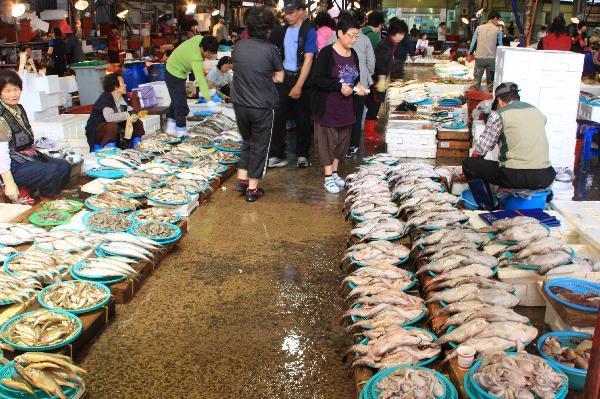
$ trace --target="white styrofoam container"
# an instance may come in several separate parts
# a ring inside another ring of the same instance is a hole
[[[543,71],[572,72],[583,72],[584,54],[564,51],[558,51],[546,50],[540,52],[542,58],[541,67],[542,72]]]
[[[144,126],[145,135],[146,134],[154,133],[160,130],[160,115],[148,115],[145,117],[140,119],[142,122]]]
[[[416,134],[414,135],[408,134],[404,134],[386,133],[385,138],[385,143],[393,145],[399,145],[401,144],[410,146],[419,145],[436,145],[437,141],[436,137],[431,135],[420,135]]]
[[[545,301],[546,307],[544,322],[549,325],[552,331],[571,331],[584,332],[593,335],[595,328],[591,327],[581,328],[583,327],[576,327],[565,322],[554,308],[550,302]],[[542,289],[540,285],[539,287],[540,291]]]
[[[57,140],[86,140],[85,129],[89,115],[63,114],[55,117],[46,119],[32,123],[32,129],[36,137],[45,137]]]
[[[401,145],[387,144],[387,152],[394,156],[405,158],[436,158],[437,149],[437,145],[426,145],[422,146],[410,145],[412,146],[405,145]]]
[[[27,113],[43,111],[50,108],[60,106],[60,94],[58,93],[49,94],[41,92],[23,92],[20,99],[20,103],[25,109]]]
[[[63,77],[59,77],[59,82],[61,91],[63,91],[66,93],[70,93],[77,92],[78,90],[77,82],[76,81],[75,76],[67,76]]]
[[[40,121],[41,120],[51,118],[51,117],[55,117],[59,115],[59,111],[58,106],[56,107],[51,107],[46,109],[42,111],[27,112],[27,115],[30,122]]]
[[[68,13],[64,10],[60,9],[57,10],[43,10],[40,14],[40,19],[45,20],[61,20],[66,18]]]
[[[596,122],[600,122],[600,106],[595,106],[580,101],[578,112],[578,119],[588,121]]]
[[[38,76],[35,80],[35,86],[37,91],[39,91],[50,94],[60,92],[61,88],[59,77],[56,75],[50,75],[48,76]]]

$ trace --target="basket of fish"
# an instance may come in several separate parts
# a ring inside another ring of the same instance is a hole
[[[143,140],[137,143],[135,148],[139,151],[146,153],[156,153],[160,154],[165,153],[171,150],[172,146],[169,144],[150,138],[151,139]]]
[[[8,246],[14,246],[24,244],[29,242],[33,242],[36,237],[47,233],[45,229],[28,224],[22,223],[0,223],[0,244]]]
[[[236,154],[238,153],[232,152],[221,151],[217,151],[210,154],[211,158],[217,161],[221,164],[225,165],[234,164],[239,162],[239,155]]]
[[[34,246],[44,251],[81,252],[90,249],[93,245],[93,238],[89,236],[89,232],[85,231],[66,229],[61,229],[59,230],[53,230],[44,235],[36,237],[34,241]]]
[[[122,151],[120,148],[116,147],[108,147],[106,148],[102,148],[95,151],[94,154],[96,157],[100,158],[104,157],[109,156],[119,155]]]
[[[353,345],[348,349],[346,353],[354,353],[356,357],[351,367],[366,366],[377,369],[385,369],[398,366],[425,366],[436,360],[441,353],[441,347],[436,344],[437,337],[429,331],[415,327],[390,326],[390,327],[364,331],[365,338],[357,344]]]
[[[122,213],[112,210],[101,210],[86,214],[82,220],[84,225],[91,230],[100,233],[104,233],[123,232],[129,230],[134,224],[134,222]]]
[[[29,352],[16,357],[4,367],[0,368],[0,397],[15,399],[35,399],[79,398],[84,391],[84,384],[80,374],[86,374],[85,370],[74,365],[70,357],[53,353]]]
[[[146,195],[148,200],[161,204],[170,205],[185,205],[191,201],[190,195],[184,192],[171,188],[167,188],[163,187],[152,191]]]
[[[85,171],[87,176],[93,178],[116,179],[123,178],[128,174],[124,170],[120,170],[111,168],[106,168],[100,167],[102,168],[91,168]]]
[[[199,181],[183,179],[176,177],[166,182],[165,187],[181,191],[191,195],[195,195],[209,190],[210,186],[207,181]]]
[[[55,200],[44,203],[43,208],[46,211],[59,211],[73,213],[80,211],[83,207],[83,203],[79,201],[71,200]]]
[[[551,280],[545,283],[544,289],[547,295],[562,304],[569,307],[583,311],[596,313],[600,307],[600,284],[583,280],[562,278]]]
[[[586,333],[571,331],[557,331],[545,334],[540,337],[537,342],[538,351],[543,358],[566,374],[569,380],[569,387],[574,390],[581,391],[585,384],[592,346],[592,335]]]
[[[485,356],[474,364],[465,376],[465,380],[469,379],[469,384],[480,398],[489,399],[534,398],[555,399],[564,399],[568,392],[568,379],[564,373],[541,357],[525,353],[513,353],[497,352]]]
[[[137,164],[141,164],[144,161],[149,159],[148,155],[138,150],[129,148],[131,149],[126,149],[121,151],[118,155],[122,158],[136,162]]]
[[[344,259],[348,259],[351,265],[355,264],[362,267],[371,265],[375,263],[384,263],[392,265],[399,265],[404,263],[409,260],[410,250],[402,244],[395,244],[388,241],[372,241],[370,242],[356,244],[350,247]]]
[[[191,137],[187,138],[184,142],[189,145],[196,146],[202,148],[211,148],[215,146],[214,140],[204,136],[194,136],[196,137]]]
[[[136,168],[140,164],[130,159],[126,159],[118,156],[108,156],[97,159],[97,163],[101,166],[106,168],[110,168],[118,170],[131,170]]]
[[[178,137],[165,133],[158,133],[151,137],[152,140],[157,141],[158,141],[169,144],[176,144],[182,141],[182,137]]]
[[[142,260],[148,261],[154,257],[153,251],[159,248],[160,244],[150,239],[146,239],[142,237],[135,236],[129,233],[114,233],[126,235],[127,238],[122,240],[118,238],[116,241],[104,242],[98,245],[94,252],[100,258],[105,258],[111,256],[118,258],[110,258],[129,263],[136,263]]]
[[[71,219],[71,214],[67,212],[61,211],[40,211],[42,212],[37,212],[31,215],[28,219],[32,224],[43,227],[52,226],[57,226],[62,225],[68,223]]]
[[[77,263],[72,267],[70,272],[71,276],[77,280],[89,281],[109,285],[126,279],[135,277],[137,273],[131,264],[138,261],[132,259],[119,256],[104,256],[100,257],[87,259]]]
[[[155,162],[151,162],[141,165],[137,170],[142,171],[148,174],[158,176],[168,176],[172,175],[176,172],[176,168],[172,166],[162,163]]]
[[[171,223],[151,222],[134,225],[130,230],[131,233],[137,236],[150,239],[160,244],[165,244],[177,241],[181,237],[182,233],[179,227]]]
[[[350,234],[358,238],[360,242],[377,241],[381,240],[386,241],[393,241],[402,238],[406,233],[406,227],[405,223],[395,218],[388,215],[358,223],[355,225]]]
[[[369,165],[374,165],[393,166],[397,164],[400,160],[399,158],[385,153],[380,153],[370,157],[362,158],[364,162]]]
[[[213,171],[207,168],[193,167],[189,168],[185,168],[176,173],[175,176],[180,179],[184,180],[201,181],[208,182],[216,180],[220,176]]]
[[[229,140],[224,140],[217,145],[217,150],[222,151],[228,152],[239,153],[241,152],[242,143],[237,141]]]
[[[170,153],[168,153],[158,157],[153,161],[163,164],[174,167],[188,167],[192,165],[191,160],[187,157]]]
[[[178,223],[182,218],[178,215],[174,214],[172,210],[163,208],[153,207],[144,209],[133,212],[130,216],[134,221],[136,223],[156,222],[171,223]]]
[[[213,153],[215,149],[211,148],[207,149],[192,145],[187,143],[183,143],[175,147],[170,153],[171,154],[184,157],[191,158],[197,158],[207,156]]]
[[[139,201],[135,199],[126,197],[110,192],[105,192],[89,197],[85,201],[85,205],[90,209],[95,211],[106,210],[113,210],[125,212],[134,210],[141,205]]]
[[[467,339],[478,340],[488,338],[494,338],[514,340],[516,344],[523,346],[529,345],[537,336],[538,330],[529,323],[524,323],[520,321],[503,321],[491,322],[485,319],[468,317],[463,323],[458,326],[453,326],[449,327],[445,334],[440,337],[438,342],[439,346],[447,342],[451,348],[457,348],[459,344],[464,344],[468,346]],[[506,349],[507,352],[513,352],[517,350],[516,346]]]
[[[52,310],[62,310],[77,314],[87,313],[103,307],[110,301],[111,293],[109,288],[102,284],[94,282],[75,280],[77,281],[64,281],[48,286],[38,293],[38,301],[42,307]]]
[[[50,284],[56,281],[62,280],[61,275],[67,271],[72,263],[76,262],[73,256],[60,251],[49,253],[29,249],[25,251],[16,253],[8,256],[4,262],[4,271],[10,275],[25,278],[32,278],[37,280],[43,284]]]
[[[0,306],[9,305],[15,303],[23,303],[30,299],[42,286],[36,279],[28,277],[22,277],[15,275],[10,275],[4,271],[0,271]]]
[[[410,366],[399,366],[380,371],[368,380],[360,395],[360,399],[458,399],[458,393],[456,389],[448,379],[438,372],[434,370],[422,367]]]
[[[105,191],[120,195],[120,196],[132,198],[145,196],[150,190],[149,186],[145,180],[146,179],[142,179],[130,176],[112,181],[104,186]]]
[[[0,334],[4,342],[21,351],[40,351],[56,349],[67,345],[75,340],[81,334],[82,328],[82,323],[78,316],[65,311],[57,310],[40,309],[16,316],[7,321],[0,330]]]

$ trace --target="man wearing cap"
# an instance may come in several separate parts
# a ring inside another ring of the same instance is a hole
[[[502,46],[502,31],[499,26],[500,16],[498,12],[492,11],[488,17],[488,23],[478,26],[472,38],[469,53],[475,55],[475,63],[474,78],[476,82],[474,86],[477,90],[481,90],[481,82],[484,72],[486,73],[487,87],[491,91],[494,79],[496,50],[498,46]]]
[[[481,180],[485,185],[492,184],[505,188],[532,190],[546,189],[553,183],[556,174],[549,160],[549,146],[545,131],[546,118],[542,112],[532,105],[520,101],[519,88],[515,83],[505,82],[496,87],[494,103],[484,131],[479,138],[471,157],[464,160],[462,165],[464,174],[468,181],[475,199],[480,206],[486,201],[477,197],[477,187],[481,187]],[[483,159],[487,153],[494,148],[497,143],[500,147],[499,162]]]
[[[283,167],[287,165],[286,121],[288,116],[296,121],[296,145],[297,167],[301,168],[309,166],[308,159],[311,142],[312,125],[310,115],[310,97],[308,81],[314,57],[317,52],[317,32],[306,18],[306,5],[299,0],[286,0],[284,7],[285,19],[287,23],[280,36],[282,40],[276,44],[282,55],[285,73],[283,83],[278,85],[279,99],[279,109],[275,118],[274,130],[270,150],[268,167]]]

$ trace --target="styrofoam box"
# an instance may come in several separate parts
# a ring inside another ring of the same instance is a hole
[[[50,75],[48,76],[38,76],[35,80],[35,86],[37,91],[39,91],[50,94],[60,92],[61,88],[59,77],[55,75]]]
[[[546,307],[544,322],[549,325],[552,331],[572,331],[583,332],[588,333],[593,335],[595,329],[592,327],[588,327],[584,328],[580,327],[576,327],[565,322],[554,308],[550,302],[545,301]],[[541,283],[538,283],[538,289],[541,290],[543,289]]]
[[[388,144],[394,144],[417,145],[436,145],[437,141],[436,137],[431,135],[407,134],[398,134],[394,133],[386,132],[385,137],[385,142]]]
[[[57,93],[49,94],[41,92],[22,92],[20,99],[20,104],[24,107],[28,114],[32,112],[36,112],[43,111],[50,108],[60,106],[60,95]]]
[[[89,115],[63,114],[55,117],[46,119],[32,123],[32,129],[36,137],[45,137],[57,140],[86,140],[85,129]]]
[[[148,115],[140,119],[144,125],[144,129],[145,133],[152,133],[156,132],[160,130],[160,115]]]
[[[57,116],[59,115],[59,111],[58,107],[52,107],[42,111],[28,112],[27,111],[27,115],[30,122],[33,122],[42,120]]]
[[[540,52],[542,58],[541,67],[541,71],[575,72],[583,73],[584,54],[562,51],[556,51],[546,50]]]
[[[600,106],[595,106],[580,101],[578,111],[578,119],[588,121],[596,122],[600,122]]]
[[[66,18],[68,13],[64,10],[60,9],[56,10],[45,10],[41,12],[40,13],[40,19],[45,20],[61,20]]]
[[[75,76],[67,76],[63,77],[59,77],[60,90],[66,93],[70,93],[77,92],[78,88]]]
[[[512,284],[516,290],[515,294],[520,298],[519,305],[522,306],[545,306],[545,300],[539,292],[537,286],[537,281],[545,281],[546,277],[539,275],[535,270],[528,270],[512,267],[504,267],[498,269],[498,279],[504,283]]]
[[[401,145],[393,144],[386,144],[387,152],[394,156],[405,158],[436,158],[437,145],[425,145],[421,146],[415,145],[409,145],[411,146],[400,144]]]

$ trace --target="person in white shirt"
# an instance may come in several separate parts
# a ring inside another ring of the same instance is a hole
[[[441,22],[439,25],[438,30],[437,29],[438,36],[437,40],[440,42],[442,42],[446,41],[446,24],[445,22]]]
[[[229,97],[230,89],[230,85],[233,79],[232,68],[232,59],[228,56],[224,56],[218,61],[217,66],[208,73],[207,76],[208,87],[212,89],[213,88],[225,95]]]
[[[428,42],[427,35],[423,33],[424,34],[421,34],[419,39],[416,44],[416,53],[420,55],[425,56],[427,55]]]

